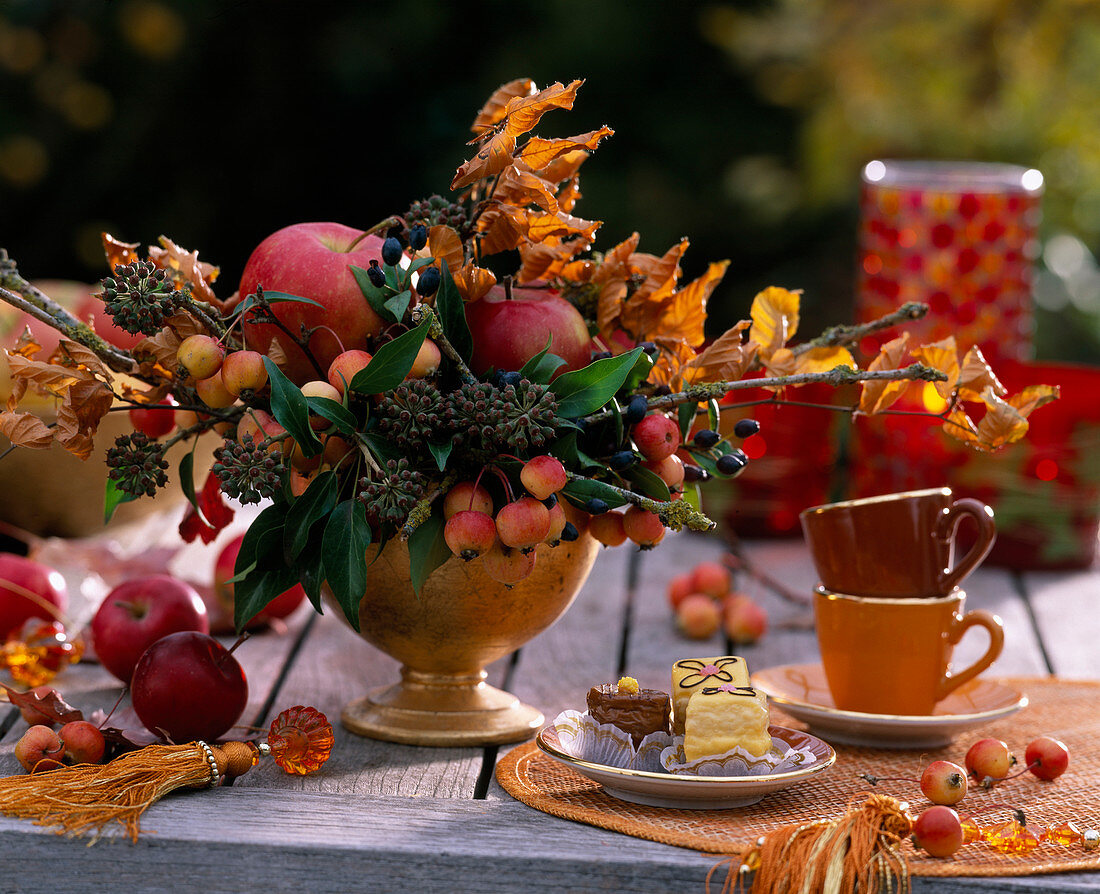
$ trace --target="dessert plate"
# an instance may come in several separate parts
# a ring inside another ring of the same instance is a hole
[[[770,734],[796,749],[805,749],[813,753],[814,759],[796,770],[759,776],[713,777],[668,774],[617,768],[576,758],[562,750],[554,725],[544,727],[536,739],[537,746],[550,757],[602,786],[607,794],[624,801],[659,807],[698,809],[730,809],[754,804],[769,794],[807,781],[832,766],[836,759],[835,751],[824,741],[808,733],[787,728],[773,726],[769,728]]]
[[[947,745],[959,734],[1012,714],[1028,704],[1027,696],[1001,682],[978,678],[965,684],[937,704],[933,715],[894,715],[862,713],[835,708],[821,664],[781,665],[752,674],[753,685],[767,693],[770,701],[791,716],[805,723],[816,733],[835,743],[892,748],[923,748]]]

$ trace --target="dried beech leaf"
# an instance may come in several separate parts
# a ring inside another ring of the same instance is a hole
[[[729,262],[723,261],[709,264],[707,270],[699,277],[672,295],[670,300],[664,303],[658,331],[663,334],[676,336],[693,347],[699,347],[704,341],[704,325],[706,318],[706,304],[713,291],[723,278]]]
[[[20,413],[9,411],[0,413],[0,433],[9,439],[13,445],[34,449],[44,449],[50,447],[53,442],[53,431],[37,416],[31,413]]]
[[[533,137],[516,153],[516,158],[521,161],[533,171],[540,172],[558,158],[566,154],[579,150],[590,152],[596,149],[600,141],[609,136],[613,135],[614,131],[605,125],[598,130],[568,138],[548,139]]]
[[[750,313],[753,323],[750,338],[760,345],[761,356],[767,358],[786,344],[798,331],[801,290],[789,290],[779,287],[771,286],[758,293],[754,298]]]
[[[57,410],[55,436],[58,443],[70,453],[83,460],[88,459],[94,448],[94,435],[102,418],[110,409],[113,403],[113,397],[107,386],[100,382],[92,380],[74,383],[66,392],[64,400]]]
[[[641,302],[649,299],[660,292],[666,295],[671,294],[681,274],[680,261],[689,246],[688,239],[682,239],[679,243],[673,246],[660,258],[648,253],[636,253],[629,259],[634,272],[644,278],[631,297],[631,301]]]
[[[200,300],[212,304],[220,309],[223,305],[213,292],[211,285],[216,279],[220,271],[218,267],[198,260],[198,251],[188,252],[163,235],[158,238],[162,248],[149,246],[149,256],[156,266],[174,272],[178,284],[189,284],[193,295]]]
[[[206,334],[207,330],[187,313],[178,313],[169,318],[164,327],[154,336],[144,338],[131,350],[135,357],[151,356],[163,369],[174,371],[178,366],[177,356],[179,345],[185,338],[195,334]]]
[[[1060,398],[1060,387],[1041,384],[1027,386],[1019,393],[1006,397],[1005,400],[1021,414],[1024,418],[1028,418],[1034,410]]]
[[[782,347],[772,352],[771,356],[762,359],[768,377],[776,377],[794,375],[798,368],[798,358],[790,348]],[[781,386],[773,390],[782,390]]]
[[[526,243],[519,247],[521,266],[515,277],[518,283],[528,283],[540,280],[551,280],[561,275],[574,256],[588,246],[583,240],[571,240],[565,243],[555,239],[549,239],[544,242],[536,244]]]
[[[592,275],[592,279],[600,288],[597,310],[597,324],[599,332],[607,338],[620,319],[623,308],[623,301],[627,294],[627,284],[634,272],[630,262],[640,240],[640,233],[634,232],[631,236],[607,252]]]
[[[981,396],[982,400],[987,405],[987,412],[977,427],[979,441],[982,448],[991,452],[1018,441],[1026,436],[1029,426],[1027,419],[1013,406],[998,396],[991,387],[987,387]]]
[[[854,369],[859,367],[848,349],[841,346],[819,346],[798,354],[796,358],[796,373],[818,373],[827,372],[839,366],[846,366]]]
[[[473,301],[478,300],[486,294],[496,283],[496,278],[492,271],[476,266],[473,262],[469,262],[453,274],[457,289],[466,301]]]
[[[428,248],[432,257],[446,261],[449,270],[455,270],[460,268],[464,261],[464,251],[462,242],[456,230],[449,226],[443,225],[437,225],[430,228],[428,236]]]
[[[23,331],[17,339],[14,346],[7,349],[10,353],[17,354],[26,358],[32,358],[41,352],[42,348],[29,326],[25,326]]]
[[[8,359],[13,379],[19,379],[43,391],[60,397],[75,382],[88,375],[83,370],[63,367],[10,354]]]
[[[934,385],[937,392],[945,401],[950,401],[959,379],[960,373],[956,343],[953,336],[949,336],[938,342],[917,346],[911,350],[912,355],[918,362],[944,372],[948,377],[947,381],[935,382]]]
[[[593,221],[580,218],[561,212],[553,214],[533,214],[528,216],[527,238],[533,242],[540,242],[550,236],[560,238],[579,237],[589,243],[593,240],[596,231],[602,225],[602,221]]]
[[[582,196],[579,187],[579,176],[573,175],[567,182],[564,187],[562,187],[557,196],[559,207],[562,211],[572,214],[576,204]]]
[[[961,407],[957,407],[949,414],[942,427],[944,432],[951,437],[977,449],[982,449],[977,428],[971,419]]]
[[[105,253],[109,270],[113,271],[118,266],[136,262],[139,258],[138,249],[140,243],[125,243],[116,239],[108,233],[101,231],[101,240]]]
[[[558,82],[530,96],[517,96],[510,100],[505,107],[502,120],[505,130],[517,137],[530,131],[537,125],[543,115],[554,109],[572,109],[578,89],[583,84],[583,80],[574,80],[567,87]]]
[[[512,164],[516,141],[516,136],[506,132],[493,134],[482,146],[474,156],[459,166],[451,184],[453,190],[469,185],[479,180],[494,176]]]
[[[908,388],[910,382],[880,381],[871,380],[863,383],[859,406],[860,412],[870,415],[883,411],[893,404]],[[888,371],[902,368],[906,358],[910,334],[906,332],[881,347],[879,354],[868,365],[868,371]]]
[[[564,153],[553,160],[538,172],[543,179],[553,183],[561,183],[576,178],[580,167],[591,155],[588,151],[578,149]]]
[[[100,359],[92,350],[77,342],[62,337],[57,348],[51,355],[48,361],[56,365],[82,370],[106,378],[110,377],[109,371]]]
[[[679,338],[658,335],[652,339],[660,348],[654,366],[649,375],[649,380],[657,385],[664,384],[675,387],[681,382],[681,370],[696,357],[696,349]]]
[[[0,683],[7,696],[8,701],[16,708],[29,708],[37,711],[44,715],[57,724],[63,724],[84,719],[83,713],[79,710],[66,703],[57,690],[52,689],[44,695],[40,695],[32,690],[24,692],[20,692],[4,684]]]
[[[281,343],[277,335],[273,337],[268,349],[266,355],[275,365],[281,368],[285,366],[288,358],[286,352]]]
[[[507,204],[517,206],[536,205],[549,214],[556,214],[559,208],[552,184],[532,172],[519,170],[515,165],[511,165],[502,172],[493,195],[494,200]]]
[[[512,100],[518,97],[532,96],[537,90],[535,83],[529,78],[520,78],[507,83],[496,89],[483,106],[472,124],[471,129],[474,133],[482,134],[491,129],[504,118],[506,106]]]
[[[997,395],[1004,396],[1008,390],[999,381],[978,347],[973,345],[967,353],[962,363],[957,384],[958,394],[961,399],[972,401],[982,400],[982,394],[987,387],[991,387]]]
[[[517,248],[527,237],[529,227],[527,212],[522,208],[504,204],[500,204],[489,208],[483,213],[478,222],[478,228],[482,235],[480,245],[482,254],[489,255]]]
[[[740,321],[708,346],[680,371],[687,384],[696,384],[702,382],[733,381],[740,380],[745,375],[757,353],[758,346],[753,342],[742,343],[743,334],[751,325],[751,321]]]

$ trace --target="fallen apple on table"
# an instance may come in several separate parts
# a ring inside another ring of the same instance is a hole
[[[67,588],[63,576],[56,570],[22,556],[9,553],[0,553],[0,643],[19,630],[29,618],[58,620],[68,608]]]

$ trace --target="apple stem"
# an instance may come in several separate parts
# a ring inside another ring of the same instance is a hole
[[[505,300],[513,300],[512,291],[512,278],[509,274],[503,277],[502,282],[505,296]]]
[[[123,687],[123,689],[118,698],[98,728],[102,730],[109,721],[129,691],[129,686]]]
[[[320,325],[311,330],[310,335],[320,330],[328,331],[335,339],[340,349],[340,353],[344,353],[346,350],[342,341],[337,333],[330,327],[326,325]]]
[[[390,227],[402,225],[401,219],[395,216],[390,216],[377,223],[369,229],[365,231],[352,242],[345,251],[350,253],[358,246],[360,242],[368,236],[373,235]]]
[[[474,483],[474,486],[471,490],[468,510],[472,511],[474,499],[482,477],[488,467],[484,464],[479,471]]]
[[[504,486],[507,499],[510,502],[514,501],[514,494],[509,480],[507,476],[500,468],[490,463],[487,467],[500,478]]]
[[[234,643],[229,648],[226,653],[226,656],[230,655],[246,640],[252,636],[249,632],[245,631],[239,635]],[[225,655],[218,661],[224,660]]]

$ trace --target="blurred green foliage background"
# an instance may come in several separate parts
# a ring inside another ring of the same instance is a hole
[[[223,268],[219,293],[230,295],[252,247],[277,227],[326,218],[363,228],[433,192],[445,194],[454,170],[468,155],[469,122],[496,85],[524,75],[545,84],[586,77],[575,110],[546,116],[541,135],[570,135],[610,124],[617,132],[582,169],[580,215],[605,221],[595,248],[608,248],[638,229],[643,250],[659,254],[684,235],[693,242],[683,267],[690,278],[721,257],[733,263],[711,306],[715,330],[745,316],[754,292],[769,284],[805,289],[803,333],[851,318],[859,171],[874,156],[979,159],[1035,166],[1046,175],[1044,250],[1036,282],[1039,357],[1100,361],[1100,129],[1095,115],[1100,87],[1100,6],[1086,0],[878,0],[784,0],[674,4],[628,0],[584,4],[554,0],[293,3],[269,0],[3,0],[0,4],[0,240],[28,276],[96,280],[105,273],[97,235],[103,228],[128,241],[152,242],[162,233]]]

